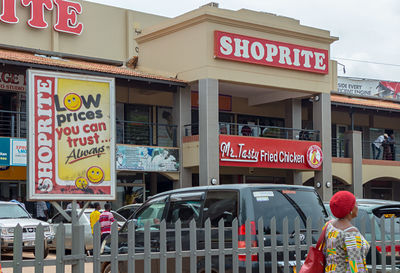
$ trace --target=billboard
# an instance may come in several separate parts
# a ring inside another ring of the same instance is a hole
[[[233,136],[227,135],[220,135],[220,152],[220,166],[250,167],[261,168],[293,169],[304,170],[320,170],[322,165],[323,157],[320,142],[279,139],[256,137]]]
[[[400,82],[385,81],[369,79],[361,79],[342,77],[338,77],[338,93],[345,94],[351,96],[375,97],[383,99],[389,99],[400,100]]]
[[[27,112],[29,113],[28,156],[28,198],[38,200],[115,200],[115,100],[114,79],[75,74],[71,74],[33,70],[28,70],[29,103]]]
[[[120,171],[124,170],[133,171],[161,172],[179,172],[179,148],[153,147],[138,146],[128,145],[117,145],[117,158],[116,169]]]

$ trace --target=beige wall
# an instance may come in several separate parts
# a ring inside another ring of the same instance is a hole
[[[352,184],[352,163],[343,163],[333,162],[332,165],[332,176],[334,176],[338,178],[348,185]]]
[[[298,21],[283,17],[250,11],[231,11],[208,7],[204,7],[145,30],[145,32],[137,38],[140,50],[139,59],[139,69],[146,71],[152,71],[156,69],[158,73],[164,73],[189,81],[195,81],[202,78],[213,78],[231,82],[238,82],[284,89],[294,91],[322,92],[329,93],[335,86],[336,66],[331,63],[330,70],[331,75],[321,75],[317,74],[236,62],[216,59],[214,57],[214,30],[223,31],[306,46],[321,48],[329,50],[330,44],[336,39],[330,36],[329,32],[312,28],[301,26]],[[169,54],[164,54],[167,46]]]
[[[55,8],[51,11],[45,10],[45,19],[48,23],[49,27],[45,29],[37,29],[29,27],[26,23],[30,16],[30,7],[25,8],[17,1],[17,16],[20,21],[16,24],[8,24],[0,22],[1,44],[42,50],[59,52],[112,60],[125,61],[137,54],[135,48],[137,45],[134,39],[136,38],[135,27],[140,30],[144,28],[158,23],[166,19],[164,17],[133,11],[107,6],[85,1],[80,1],[83,8],[82,14],[78,16],[78,21],[84,23],[84,29],[80,36],[58,32],[53,30],[53,26],[56,21],[56,13]]]
[[[233,113],[253,115],[263,116],[268,117],[285,118],[285,103],[281,102],[266,104],[258,106],[249,106],[248,103],[248,99],[244,98],[237,97],[233,97],[232,100],[232,111]]]
[[[363,164],[362,169],[362,183],[364,184],[374,179],[379,178],[393,178],[397,180],[399,179],[400,175],[400,166],[377,165]]]
[[[182,151],[183,155],[183,159],[182,166],[186,168],[199,166],[199,143],[198,141],[195,141],[191,142],[183,143],[183,147]]]

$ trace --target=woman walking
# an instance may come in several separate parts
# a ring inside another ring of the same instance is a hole
[[[347,191],[340,191],[333,196],[330,202],[330,208],[333,215],[337,218],[327,224],[326,230],[324,251],[326,262],[325,272],[354,273],[360,273],[367,272],[366,263],[366,256],[369,250],[369,244],[361,234],[357,228],[352,225],[351,220],[356,217],[357,217],[358,209],[355,196],[351,193]]]

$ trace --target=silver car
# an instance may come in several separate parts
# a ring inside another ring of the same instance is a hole
[[[46,222],[35,219],[23,208],[19,204],[12,202],[0,202],[0,219],[1,241],[1,252],[10,252],[13,250],[14,238],[14,232],[15,228],[18,224],[22,227],[23,233],[22,237],[23,249],[25,251],[34,251],[35,247],[35,239],[36,229],[39,224],[43,225],[44,231],[44,258],[48,256],[49,250],[49,245],[54,238],[54,233],[51,226]]]
[[[59,213],[49,220],[52,225],[55,232],[57,231],[57,228],[60,223],[63,223],[65,227],[65,248],[71,251],[72,247],[72,226],[71,222],[67,221],[64,216],[60,213]],[[90,219],[90,215],[95,209],[86,209],[82,215],[79,219],[79,224],[84,226],[85,249],[88,251],[93,249],[93,236],[91,232]],[[114,211],[111,211],[115,219],[118,223],[118,226],[121,227],[125,224],[126,220],[124,217]],[[50,249],[56,249],[56,239],[54,239],[50,245]],[[66,210],[67,215],[71,215],[71,210]],[[81,209],[77,209],[78,215],[81,211]],[[104,212],[101,209],[100,212]]]

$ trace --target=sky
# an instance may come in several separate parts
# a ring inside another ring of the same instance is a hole
[[[242,8],[271,13],[296,19],[303,25],[329,30],[332,36],[340,37],[338,41],[334,42],[331,47],[331,59],[335,59],[343,65],[338,65],[338,76],[366,78],[383,80],[400,81],[400,0],[269,0],[213,0],[218,3],[220,8],[226,9],[237,10]],[[130,9],[168,17],[174,17],[197,8],[212,1],[194,0],[136,0],[88,0],[93,2]],[[345,66],[345,74],[342,67]]]

